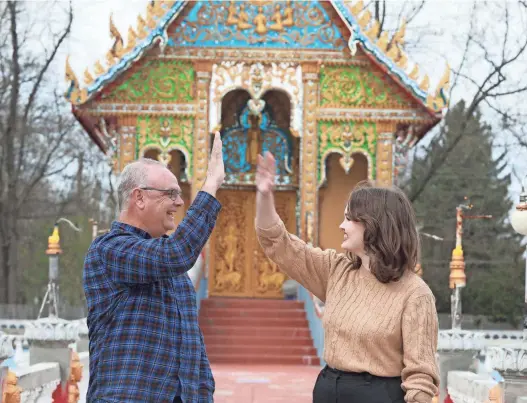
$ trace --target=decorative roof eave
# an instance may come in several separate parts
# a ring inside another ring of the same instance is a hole
[[[350,32],[349,46],[352,52],[356,51],[356,47],[359,43],[369,58],[382,69],[392,76],[409,95],[418,101],[433,118],[440,120],[442,109],[449,104],[445,94],[449,86],[450,72],[448,65],[434,95],[428,94],[429,80],[426,74],[420,85],[416,81],[419,68],[415,64],[412,71],[409,75],[405,70],[407,59],[399,43],[404,39],[404,25],[394,36],[388,45],[387,33],[383,33],[375,44],[373,40],[378,28],[374,22],[368,32],[362,32],[370,22],[372,16],[367,10],[363,11],[363,1],[359,0],[350,8],[344,0],[331,0],[330,2]],[[110,17],[110,32],[115,41],[107,56],[109,67],[106,72],[98,61],[94,70],[101,75],[94,80],[87,69],[84,75],[89,86],[81,89],[75,74],[66,59],[66,80],[70,84],[65,96],[74,105],[81,105],[89,101],[135,62],[142,58],[146,51],[150,49],[159,41],[161,47],[165,46],[168,41],[167,28],[178,16],[188,1],[180,0],[165,0],[150,3],[147,7],[147,22],[138,16],[138,29],[139,35],[130,27],[127,47],[123,49],[123,40]],[[138,37],[142,39],[136,44]],[[390,44],[390,50],[386,50]],[[151,31],[146,32],[149,27]]]
[[[184,6],[189,1],[178,0],[176,1],[159,1],[157,6],[148,6],[147,11],[147,21],[145,22],[140,15],[138,18],[139,28],[145,32],[144,38],[139,41],[135,44],[138,36],[132,28],[129,29],[128,49],[121,50],[122,55],[116,55],[114,52],[116,44],[122,48],[123,41],[119,33],[115,27],[110,17],[110,28],[111,34],[115,41],[114,45],[108,53],[107,58],[118,57],[118,61],[110,66],[107,71],[103,72],[94,80],[87,69],[85,73],[85,81],[90,82],[86,88],[80,89],[77,79],[69,64],[69,59],[66,60],[66,80],[70,85],[65,96],[72,104],[77,105],[84,104],[90,100],[108,84],[114,80],[121,72],[125,71],[134,63],[142,58],[145,53],[159,42],[161,47],[165,46],[168,41],[167,29],[172,22],[177,18]],[[95,70],[99,70],[104,69],[98,61]],[[157,15],[157,21],[153,18]],[[147,32],[148,28],[152,29]],[[111,59],[110,63],[114,63]]]
[[[351,34],[348,45],[353,54],[356,50],[356,45],[360,44],[368,57],[380,67],[385,68],[390,75],[394,76],[399,83],[405,88],[410,95],[426,108],[430,115],[440,119],[442,109],[449,104],[446,94],[449,86],[450,69],[447,64],[445,72],[439,83],[434,95],[428,94],[429,79],[426,74],[420,84],[416,83],[418,68],[416,64],[409,75],[405,70],[407,58],[397,42],[404,39],[405,23],[389,42],[386,34],[381,36],[376,43],[372,40],[378,33],[378,24],[374,20],[368,32],[362,32],[371,21],[371,14],[364,8],[362,0],[357,1],[354,5],[348,6],[349,1],[339,0],[329,0]],[[392,45],[388,52],[381,48]],[[398,58],[399,62],[393,61],[394,56]]]

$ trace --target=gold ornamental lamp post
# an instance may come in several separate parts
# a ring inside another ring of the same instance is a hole
[[[525,184],[522,184],[522,191],[521,191],[519,204],[515,208],[510,217],[511,224],[514,230],[520,234],[527,236],[527,193],[526,189]],[[523,340],[527,345],[527,256],[526,260],[525,301],[524,310],[523,333]],[[524,183],[527,178],[527,174],[524,179]]]
[[[66,222],[72,229],[78,232],[82,232],[82,229],[78,228],[68,219],[61,217],[55,223],[52,235],[48,237],[48,246],[46,253],[49,258],[49,279],[46,293],[43,299],[37,319],[40,319],[46,303],[49,303],[49,317],[58,317],[58,287],[59,265],[59,256],[63,252],[60,245],[59,222]]]
[[[461,291],[466,285],[465,263],[462,245],[463,223],[463,219],[470,219],[493,218],[489,215],[467,216],[463,214],[463,210],[470,210],[473,206],[468,202],[468,198],[464,197],[468,204],[461,204],[456,207],[456,245],[452,252],[452,257],[450,265],[449,287],[453,290],[451,296],[451,309],[452,329],[461,330],[462,308],[462,304]]]
[[[57,285],[59,268],[59,255],[62,254],[62,250],[60,246],[60,239],[58,223],[55,223],[52,235],[48,237],[48,246],[46,253],[49,258],[49,279],[47,288],[37,319],[41,317],[45,305],[49,302],[49,317],[58,317],[58,308],[57,304],[58,294],[58,283]]]

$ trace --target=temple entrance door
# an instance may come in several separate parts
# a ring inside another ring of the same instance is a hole
[[[282,284],[288,278],[264,254],[258,242],[254,228],[256,191],[252,190],[220,190],[217,196],[223,207],[218,219],[210,245],[209,295],[214,296],[273,298],[282,298]],[[295,221],[296,192],[281,191],[276,193],[276,200],[277,210],[289,231],[294,233],[296,228]]]
[[[209,276],[208,280],[210,296],[271,298],[283,298],[282,285],[287,278],[263,253],[256,237],[254,226],[256,206],[255,172],[257,154],[270,150],[277,160],[277,181],[275,197],[278,212],[290,232],[296,233],[296,216],[298,173],[298,139],[293,138],[289,130],[289,98],[283,93],[271,91],[262,97],[265,107],[256,111],[252,110],[248,92],[237,90],[225,95],[222,104],[222,136],[226,176],[225,183],[216,195],[222,206],[210,243],[209,252]]]

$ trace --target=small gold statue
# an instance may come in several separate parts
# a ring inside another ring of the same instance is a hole
[[[242,30],[247,29],[252,27],[252,26],[249,22],[248,24],[249,18],[248,14],[245,11],[245,7],[243,3],[240,6],[240,10],[239,12],[237,25],[238,29]]]
[[[275,22],[275,23],[270,26],[270,29],[276,31],[281,31],[285,28],[283,28],[282,17],[280,10],[280,5],[276,3],[275,8],[275,13],[272,15],[271,20]]]
[[[231,3],[228,8],[228,12],[227,23],[229,25],[235,25],[238,23],[238,19],[236,15],[236,7],[233,0]]]
[[[255,30],[258,34],[263,35],[267,33],[267,29],[266,24],[267,21],[265,16],[263,13],[263,7],[259,5],[258,9],[258,13],[253,22],[256,26]]]
[[[284,10],[284,19],[282,23],[283,27],[289,27],[294,25],[293,14],[293,9],[291,6],[291,2],[290,0],[286,2],[286,7]]]

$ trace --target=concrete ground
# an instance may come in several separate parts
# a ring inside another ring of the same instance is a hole
[[[213,365],[212,368],[216,383],[215,403],[312,403],[312,390],[321,367],[303,366],[269,365],[249,366],[227,364],[223,365]]]
[[[260,365],[256,366],[230,364],[212,365],[213,372],[216,382],[216,391],[214,397],[214,403],[312,403],[312,390],[321,367],[313,366]],[[79,385],[81,394],[80,403],[84,403],[88,384],[88,370],[84,368],[82,380]]]

